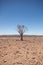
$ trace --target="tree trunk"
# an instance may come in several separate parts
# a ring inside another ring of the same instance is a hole
[[[19,35],[21,36],[21,41],[23,41],[23,34]]]

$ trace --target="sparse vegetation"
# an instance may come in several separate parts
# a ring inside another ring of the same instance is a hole
[[[27,28],[23,25],[17,25],[17,30],[20,35],[21,39],[22,42],[23,40],[23,35],[26,29]]]

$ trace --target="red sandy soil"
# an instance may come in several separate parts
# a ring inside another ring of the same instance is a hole
[[[20,41],[20,37],[15,37],[11,36],[13,37],[0,37],[0,65],[43,65],[43,36],[30,36],[24,37],[24,41]]]

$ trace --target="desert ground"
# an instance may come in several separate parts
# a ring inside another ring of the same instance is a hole
[[[24,41],[20,41],[20,37],[18,36],[0,36],[0,65],[43,65],[43,36],[25,36],[23,37]]]

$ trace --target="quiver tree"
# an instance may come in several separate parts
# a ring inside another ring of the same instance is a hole
[[[23,35],[25,31],[25,26],[23,25],[17,25],[17,30],[20,35],[21,41],[23,41]]]

